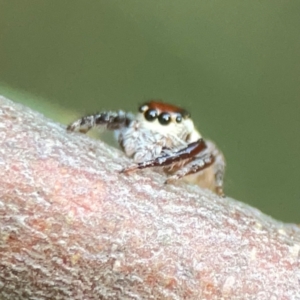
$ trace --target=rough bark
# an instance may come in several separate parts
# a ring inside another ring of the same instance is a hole
[[[200,188],[182,183],[164,185],[165,176],[154,170],[146,170],[126,176],[117,172],[130,161],[119,151],[101,142],[84,135],[65,132],[65,126],[54,123],[37,113],[0,96],[0,282],[0,299],[237,299],[300,299],[300,229],[295,225],[283,224],[242,203],[229,198],[224,199]]]

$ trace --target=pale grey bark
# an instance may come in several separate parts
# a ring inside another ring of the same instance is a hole
[[[128,176],[117,172],[123,167],[128,165],[129,161],[122,153],[99,141],[80,134],[67,133],[63,125],[54,123],[33,111],[0,96],[0,299],[237,299],[300,299],[300,229],[295,225],[283,224],[242,203],[229,198],[222,199],[197,187],[183,184],[164,185],[165,175],[148,169]]]

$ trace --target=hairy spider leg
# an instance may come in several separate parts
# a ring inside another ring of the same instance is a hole
[[[165,153],[162,155],[151,160],[150,160],[129,166],[129,167],[122,170],[121,173],[128,173],[138,169],[148,168],[149,167],[164,166],[168,166],[182,160],[191,159],[202,151],[206,149],[206,144],[203,139],[199,139],[198,141],[190,143],[184,148],[179,150],[174,153]]]
[[[85,133],[94,127],[103,127],[109,130],[116,130],[124,127],[128,127],[130,123],[133,119],[133,117],[130,113],[126,113],[122,111],[115,112],[109,111],[86,116],[81,118],[70,124],[67,128],[68,131],[73,131]]]
[[[203,170],[212,165],[215,161],[215,157],[210,153],[201,156],[197,156],[195,157],[182,168],[180,169],[173,175],[168,178],[165,183],[168,183],[174,180],[177,180],[185,176],[192,174],[197,173]]]
[[[223,157],[219,152],[215,157],[215,153],[208,153],[201,156],[196,156],[189,162],[180,169],[173,175],[168,178],[164,183],[169,183],[180,179],[188,175],[194,174],[199,172],[209,167],[215,163],[214,171],[215,183],[215,192],[220,196],[225,197],[223,190],[223,182],[225,167]]]
[[[225,163],[223,155],[216,149],[217,150],[213,151],[213,155],[215,156],[215,165],[214,169],[215,175],[215,181],[216,185],[215,190],[218,195],[225,197],[225,195],[223,191],[223,185],[225,170]]]

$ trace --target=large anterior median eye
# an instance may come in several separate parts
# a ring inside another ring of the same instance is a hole
[[[161,113],[158,117],[159,123],[163,125],[166,125],[170,123],[171,121],[171,117],[169,113]]]
[[[144,115],[146,120],[149,121],[154,121],[157,117],[157,111],[154,109],[150,109],[146,111]]]

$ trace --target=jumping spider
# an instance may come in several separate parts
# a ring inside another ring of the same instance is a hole
[[[225,168],[225,162],[222,154],[211,141],[205,141],[197,130],[196,130],[188,112],[180,107],[158,101],[150,101],[140,106],[138,115],[121,111],[116,112],[108,111],[86,116],[74,122],[67,127],[67,130],[74,131],[86,132],[93,127],[100,127],[115,131],[116,137],[122,149],[128,157],[134,158],[134,164],[120,171],[126,173],[139,169],[151,167],[163,167],[164,171],[171,175],[167,179],[166,183],[183,178],[189,182],[195,183],[205,188],[209,188],[219,195],[223,196],[223,180]]]

